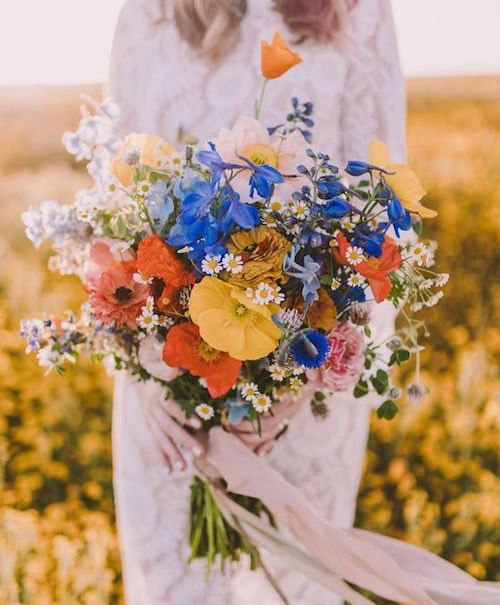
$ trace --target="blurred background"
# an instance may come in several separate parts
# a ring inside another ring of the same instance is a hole
[[[77,306],[82,299],[78,282],[46,272],[47,251],[35,252],[24,236],[19,214],[28,206],[50,198],[67,201],[89,181],[85,172],[73,163],[60,144],[61,133],[77,125],[81,92],[101,97],[114,24],[121,1],[19,0],[2,4],[0,19],[0,350],[0,605],[123,604],[113,507],[110,435],[111,385],[101,367],[87,362],[61,376],[44,377],[34,358],[26,356],[18,331],[19,319]],[[428,223],[426,235],[439,240],[438,269],[452,274],[442,305],[423,312],[431,333],[424,352],[424,378],[432,393],[417,405],[407,405],[392,423],[374,418],[357,512],[357,525],[420,544],[454,562],[479,579],[500,579],[499,383],[497,365],[500,344],[498,262],[500,175],[500,53],[497,33],[500,3],[483,0],[439,0],[398,0],[393,2],[404,71],[408,78],[409,119],[408,132],[409,157],[440,214],[438,219]]]

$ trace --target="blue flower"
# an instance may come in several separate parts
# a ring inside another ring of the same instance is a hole
[[[352,206],[344,199],[340,197],[334,197],[325,205],[319,207],[321,214],[326,217],[331,218],[341,218],[347,214],[352,210]]]
[[[330,350],[330,344],[326,337],[318,331],[312,330],[308,330],[298,334],[291,345],[290,349],[293,357],[297,364],[303,367],[311,369],[318,368],[324,363]]]
[[[246,403],[240,398],[233,398],[225,401],[224,404],[228,412],[228,420],[230,424],[235,425],[239,424],[243,420],[249,416],[250,404]]]
[[[382,254],[382,250],[381,246],[385,239],[383,234],[376,231],[371,231],[365,227],[358,227],[355,229],[353,241],[354,245],[361,247],[370,255],[378,258]]]
[[[249,182],[250,188],[250,197],[253,197],[255,190],[259,196],[265,199],[269,199],[273,193],[275,184],[284,183],[284,176],[276,169],[266,164],[258,165],[249,162],[252,172]]]
[[[349,161],[344,171],[353,176],[360,176],[370,171],[373,166],[363,161]]]
[[[241,202],[238,194],[229,187],[228,196],[229,205],[228,203],[225,217],[225,221],[232,221],[243,229],[251,229],[257,226],[260,222],[258,210],[253,205]]]
[[[319,178],[316,183],[318,192],[319,199],[329,200],[342,194],[346,192],[347,188],[343,185],[335,175],[326,175]]]
[[[410,214],[402,205],[398,198],[394,195],[389,202],[387,209],[388,217],[394,228],[397,237],[399,237],[399,230],[408,231],[411,227],[411,219]]]
[[[320,284],[317,274],[321,266],[310,255],[306,255],[303,260],[303,266],[296,262],[296,257],[301,248],[299,244],[294,244],[285,258],[283,262],[283,267],[284,273],[301,281],[302,283],[302,295],[305,302],[306,311],[312,303],[320,298],[318,292]]]
[[[243,168],[244,166],[240,164],[230,163],[225,162],[217,151],[215,145],[211,142],[209,142],[210,150],[205,150],[199,151],[196,155],[196,159],[203,165],[208,167],[212,174],[211,182],[214,185],[219,183],[223,174],[226,169],[234,169]]]
[[[157,181],[151,188],[151,190],[147,198],[146,205],[148,213],[153,221],[161,226],[165,224],[170,216],[174,208],[173,202],[167,191],[167,186],[165,182],[161,181]]]

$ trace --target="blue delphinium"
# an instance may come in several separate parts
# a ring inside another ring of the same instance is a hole
[[[302,283],[302,295],[306,305],[306,311],[314,301],[319,299],[318,291],[320,286],[320,283],[317,275],[321,267],[310,255],[306,255],[303,260],[303,266],[297,262],[296,257],[300,250],[300,245],[294,244],[285,258],[283,262],[283,270],[285,274],[300,280]]]
[[[330,345],[328,340],[321,332],[314,330],[308,330],[297,334],[290,347],[291,354],[298,365],[310,369],[318,368],[324,364],[330,350]]]

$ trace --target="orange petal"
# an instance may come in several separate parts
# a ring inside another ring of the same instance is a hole
[[[279,34],[275,33],[271,44],[265,41],[261,42],[261,71],[263,76],[268,79],[274,79],[279,77],[296,65],[302,62],[301,56],[291,50],[288,46],[285,39]]]

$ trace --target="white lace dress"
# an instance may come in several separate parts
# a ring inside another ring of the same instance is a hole
[[[230,126],[239,115],[250,115],[261,80],[259,72],[259,40],[271,37],[274,29],[293,39],[278,14],[270,10],[271,0],[250,0],[237,48],[216,67],[202,60],[181,40],[169,17],[166,0],[128,0],[121,14],[116,32],[109,90],[122,109],[121,130],[158,133],[174,141],[179,126],[201,138],[214,136],[222,126]],[[119,376],[116,382],[114,428],[115,493],[128,605],[273,605],[279,602],[259,572],[236,571],[231,579],[214,572],[207,583],[202,561],[188,564],[187,526],[190,471],[169,474],[148,426],[142,403],[149,392],[126,376]],[[342,165],[345,159],[365,159],[368,142],[376,136],[388,143],[394,158],[404,158],[405,99],[389,0],[358,0],[342,44],[326,46],[307,41],[299,48],[305,62],[269,85],[262,118],[267,125],[279,124],[287,112],[291,95],[315,102],[314,146]],[[305,492],[312,503],[331,520],[344,527],[352,524],[373,398],[358,400],[340,395],[333,399],[330,416],[324,421],[313,418],[307,405],[291,423],[288,431],[271,453],[272,464]],[[279,562],[268,561],[293,605],[336,605],[336,597],[300,575],[280,569]],[[391,330],[395,312],[385,303],[376,308],[378,330],[381,335]]]

